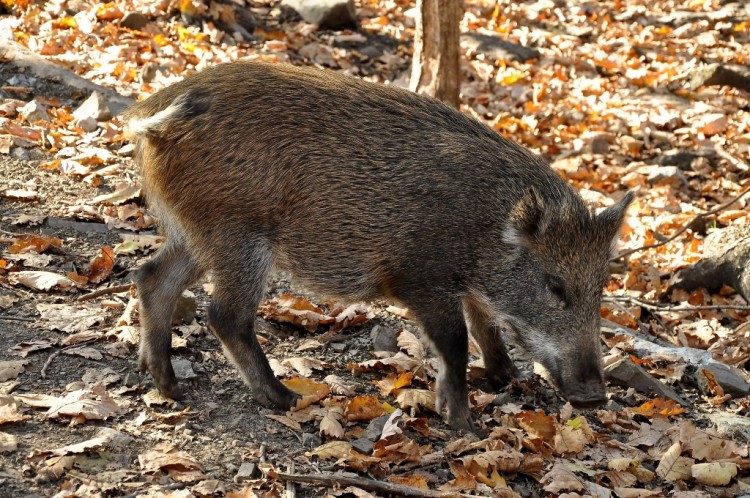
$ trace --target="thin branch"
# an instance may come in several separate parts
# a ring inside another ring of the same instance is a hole
[[[644,300],[636,297],[624,295],[626,296],[607,296],[603,297],[603,300],[608,301],[626,301],[636,303],[648,309],[652,309],[664,311],[692,311],[715,310],[727,310],[750,311],[750,306],[744,305],[712,305],[690,306],[686,306],[667,304]]]
[[[722,148],[720,144],[716,143],[714,149],[717,155],[722,158],[726,160],[738,169],[746,172],[750,170],[750,167],[742,161],[736,158],[724,149]]]
[[[30,322],[34,322],[37,320],[33,318],[21,317],[20,317],[4,315],[0,315],[0,320],[11,321]]]
[[[461,494],[453,492],[443,492],[434,490],[417,488],[383,481],[379,481],[360,477],[353,477],[331,474],[308,475],[288,474],[278,473],[279,479],[293,482],[311,484],[318,486],[331,488],[336,487],[354,486],[369,491],[391,494],[396,496],[422,498],[428,498],[469,497],[470,495]]]
[[[750,191],[750,187],[748,187],[733,198],[721,205],[711,210],[700,213],[693,218],[674,234],[671,236],[657,243],[646,245],[628,250],[610,259],[610,261],[617,261],[634,253],[663,246],[674,240],[690,228],[697,220],[705,218],[717,213],[727,208],[738,201]]]
[[[93,343],[99,340],[99,338],[93,338],[95,339],[90,339],[73,344],[71,344],[64,346],[50,354],[50,355],[41,369],[40,374],[42,379],[46,379],[46,372],[48,368],[54,359],[61,353],[66,350],[71,349],[77,348],[85,345]]]
[[[90,300],[101,296],[115,294],[123,292],[130,290],[134,283],[131,283],[110,287],[97,290],[81,296],[77,300],[77,302],[82,302]]]

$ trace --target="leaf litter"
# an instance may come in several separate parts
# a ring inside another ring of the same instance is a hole
[[[613,388],[612,403],[597,411],[577,412],[545,395],[546,386],[536,379],[521,379],[497,394],[473,388],[470,396],[475,418],[487,437],[464,439],[446,430],[434,409],[435,371],[431,355],[408,325],[411,315],[404,308],[314,303],[313,298],[282,291],[264,303],[259,315],[284,327],[296,349],[303,345],[295,335],[309,339],[302,358],[288,349],[274,371],[304,397],[294,411],[262,418],[321,438],[321,445],[304,451],[293,437],[295,465],[309,471],[318,459],[331,462],[328,471],[348,470],[418,489],[427,487],[483,496],[534,484],[537,492],[602,495],[604,488],[622,496],[658,496],[683,490],[730,495],[748,492],[747,434],[739,421],[748,414],[747,396],[727,395],[727,378],[689,362],[683,353],[694,347],[733,368],[745,366],[750,355],[746,310],[712,309],[678,312],[650,307],[632,299],[681,306],[745,305],[734,289],[682,291],[671,287],[670,276],[701,258],[709,231],[748,223],[746,198],[729,209],[707,218],[707,227],[693,226],[673,242],[633,254],[607,283],[607,294],[625,300],[604,302],[602,317],[677,347],[676,354],[637,354],[631,338],[607,339],[608,355],[637,363],[649,376],[687,392],[693,406]],[[677,232],[697,214],[733,199],[744,187],[746,164],[728,157],[746,158],[748,139],[747,96],[731,86],[691,86],[690,81],[706,63],[693,55],[696,35],[709,58],[741,66],[747,59],[749,24],[722,2],[653,2],[582,4],[465,2],[464,31],[536,49],[540,55],[526,62],[463,45],[462,110],[548,157],[557,171],[599,207],[615,202],[625,186],[639,195],[617,250],[621,251],[655,243]],[[272,5],[263,2],[143,1],[79,2],[77,14],[67,2],[3,2],[15,15],[12,28],[19,42],[52,61],[74,66],[80,75],[128,94],[150,94],[205,64],[241,57],[319,65],[381,82],[393,82],[409,70],[414,10],[411,2],[358,3],[359,31],[333,33],[282,19]],[[33,391],[43,390],[34,382],[51,349],[69,338],[113,325],[106,307],[75,305],[69,296],[118,280],[117,265],[133,266],[159,246],[160,238],[141,232],[154,224],[143,206],[138,183],[126,177],[119,119],[99,121],[93,133],[74,117],[74,101],[35,95],[47,108],[48,120],[27,119],[33,82],[3,87],[13,96],[0,101],[0,129],[7,152],[41,147],[55,158],[37,165],[40,170],[102,189],[69,205],[66,216],[133,232],[118,245],[95,245],[76,255],[66,241],[40,233],[15,234],[1,255],[0,284],[23,298],[0,298],[15,310],[31,290],[44,334],[15,339],[2,349],[14,358],[0,363],[1,382],[29,382]],[[25,393],[2,397],[0,415],[3,431],[14,431],[30,419],[45,424],[41,407],[70,424],[123,423],[136,435],[163,434],[158,426],[188,420],[207,426],[221,397],[232,391],[212,379],[212,400],[196,411],[180,410],[133,418],[135,410],[173,409],[175,402],[127,385]],[[346,364],[334,361],[320,332],[349,334],[374,322],[394,328],[399,352],[373,355],[346,353]],[[210,487],[195,457],[168,444],[151,444],[139,454],[142,473]],[[130,297],[105,350],[106,362],[133,354],[138,322],[136,297]],[[251,460],[272,470],[253,484],[232,483],[232,473],[223,471],[231,493],[274,495],[279,489],[272,469],[290,457],[263,463],[256,447],[237,450],[240,461]],[[2,186],[3,198],[28,206],[47,195],[31,183]],[[273,26],[253,28],[251,41],[231,26],[244,6]],[[73,452],[53,456],[47,466],[56,480],[74,468]],[[390,37],[398,43],[371,57],[360,52],[373,34]],[[228,374],[218,356],[209,350],[190,360]],[[360,453],[369,427],[388,416],[388,430],[372,428],[371,454]],[[732,428],[708,423],[707,413],[724,411],[735,424]],[[148,20],[141,29],[123,28],[123,18],[135,11]],[[0,438],[0,451],[21,445],[11,433]],[[19,214],[18,225],[37,225],[40,214]],[[51,256],[43,266],[9,255]],[[83,362],[95,361],[99,348],[85,345]],[[99,452],[98,444],[82,443],[79,456]],[[82,494],[88,486],[72,473],[66,477]],[[85,378],[89,385],[113,375],[102,371]],[[56,261],[62,252],[76,260],[72,268]],[[49,371],[69,361],[57,356]],[[93,333],[75,340],[105,340]],[[147,66],[158,68],[149,80]],[[431,476],[438,467],[449,474]]]

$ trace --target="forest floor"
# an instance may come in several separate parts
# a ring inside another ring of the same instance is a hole
[[[121,0],[105,3],[83,0],[1,1],[8,15],[0,17],[0,473],[0,497],[139,496],[167,497],[380,496],[738,496],[750,493],[749,305],[731,286],[687,291],[673,286],[676,273],[698,262],[708,249],[703,243],[714,230],[748,225],[747,192],[750,139],[749,79],[742,67],[750,58],[750,13],[746,4],[705,0],[569,2],[468,1],[462,25],[462,110],[542,155],[598,209],[613,204],[629,189],[637,195],[616,251],[629,254],[614,261],[602,308],[602,346],[609,379],[609,402],[599,409],[574,410],[537,374],[525,352],[513,347],[510,354],[528,375],[496,393],[484,384],[479,351],[472,345],[469,400],[482,436],[453,432],[434,411],[436,362],[407,311],[385,303],[335,303],[295,287],[284,275],[274,275],[255,327],[277,376],[305,395],[310,406],[291,413],[259,408],[205,325],[211,285],[204,281],[182,300],[173,334],[174,363],[187,393],[183,403],[164,399],[155,392],[150,378],[137,373],[138,310],[131,271],[149,259],[161,242],[139,187],[139,177],[118,117],[105,116],[207,65],[242,57],[323,67],[382,83],[405,85],[409,75],[414,6],[412,1],[357,1],[357,27],[340,31],[318,29],[275,1]],[[75,114],[94,86],[99,85],[105,100]],[[138,29],[122,26],[133,12],[142,15]],[[285,473],[313,479],[293,484]],[[25,50],[42,60],[18,57]]]

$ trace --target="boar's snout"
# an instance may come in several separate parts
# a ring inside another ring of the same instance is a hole
[[[580,357],[570,365],[572,371],[566,372],[564,370],[559,387],[564,397],[576,408],[590,408],[602,405],[607,402],[606,389],[603,376],[601,364],[599,358],[592,357],[580,358]]]
[[[607,400],[606,393],[602,387],[597,393],[597,391],[567,394],[566,397],[573,406],[577,408],[591,408],[603,405]]]

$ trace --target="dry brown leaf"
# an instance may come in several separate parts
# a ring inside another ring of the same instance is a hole
[[[420,361],[407,355],[402,352],[395,353],[395,355],[383,358],[379,358],[359,363],[357,367],[358,368],[366,370],[375,369],[382,369],[386,367],[390,367],[394,368],[398,371],[410,371],[419,365]]]
[[[138,455],[138,461],[143,472],[151,473],[161,471],[167,472],[172,478],[183,482],[199,480],[203,478],[201,465],[190,455],[186,452],[177,449],[169,443],[165,442],[159,444],[152,449]]]
[[[692,477],[691,468],[695,462],[692,458],[684,457],[681,456],[682,448],[680,443],[676,442],[665,452],[661,459],[659,464],[656,469],[656,474],[664,479],[672,482],[676,481],[689,479]]]
[[[406,475],[396,476],[391,476],[387,479],[393,483],[414,488],[427,490],[429,487],[426,480],[423,476],[415,475],[410,475]]]
[[[72,417],[71,423],[74,424],[87,420],[105,420],[121,412],[121,408],[109,395],[106,391],[103,385],[100,384],[90,389],[84,389],[73,391],[57,401],[54,405],[50,407],[46,415],[49,418]]]
[[[578,477],[563,463],[556,463],[549,472],[542,477],[541,481],[544,485],[544,490],[548,492],[558,494],[562,491],[582,491],[586,488],[584,482]]]
[[[29,364],[29,360],[12,360],[8,361],[0,361],[0,382],[4,382],[8,380],[13,379],[25,371],[25,367]]]
[[[418,360],[424,359],[424,347],[416,336],[410,332],[402,328],[398,333],[397,337],[397,341],[399,348],[405,351],[410,356]]]
[[[2,395],[0,398],[0,425],[8,423],[20,422],[27,419],[28,417],[24,415],[19,411],[18,406],[13,397]]]
[[[333,442],[326,443],[304,454],[309,458],[316,456],[322,460],[332,459],[338,459],[347,457],[350,453],[352,448],[351,444],[345,441],[331,441]]]
[[[43,271],[19,271],[8,274],[8,281],[14,285],[22,285],[34,290],[48,291],[53,289],[58,290],[68,290],[77,284],[68,277],[51,272]]]
[[[161,392],[156,389],[154,389],[145,394],[144,394],[142,398],[147,407],[164,405],[171,406],[175,406],[175,401],[171,399],[164,396]]]
[[[401,408],[403,410],[424,408],[434,412],[436,403],[436,394],[434,391],[422,389],[400,389],[396,395],[396,400]]]
[[[728,462],[711,462],[709,463],[701,463],[692,465],[691,470],[692,477],[699,483],[711,486],[725,486],[729,484],[732,478],[736,476],[738,472],[738,468],[737,464]]]
[[[348,383],[342,378],[334,374],[332,374],[325,377],[324,381],[330,386],[332,393],[336,395],[347,396],[353,396],[355,392],[355,385]]]
[[[75,305],[39,303],[35,306],[39,312],[42,319],[46,321],[45,325],[50,329],[58,330],[69,333],[87,331],[95,325],[104,323],[106,316],[100,306],[88,304]]]
[[[382,395],[387,396],[397,390],[411,385],[413,374],[410,372],[403,372],[401,373],[390,373],[384,378],[378,381],[373,381],[374,384],[378,386]]]
[[[300,424],[294,420],[286,416],[281,415],[269,414],[265,414],[266,418],[276,421],[292,429],[300,431],[302,429]]]
[[[320,422],[319,433],[333,439],[342,439],[344,436],[344,429],[341,424],[341,421],[344,417],[340,410],[328,409]]]
[[[313,374],[313,369],[317,370],[321,370],[325,368],[325,364],[320,360],[314,358],[302,357],[294,357],[285,359],[280,363],[284,366],[292,368],[298,372],[302,377],[309,377]]]
[[[539,437],[548,442],[553,442],[557,430],[554,416],[545,415],[543,411],[539,410],[534,412],[526,411],[515,415],[518,425],[524,429],[533,436]]]
[[[451,460],[449,463],[450,468],[455,478],[442,485],[438,488],[440,491],[453,492],[463,492],[476,490],[477,482],[474,476],[470,473],[468,471],[461,460]]]
[[[358,396],[354,398],[346,405],[345,413],[347,421],[368,421],[380,416],[384,413],[384,409],[380,401],[374,396]]]
[[[17,450],[17,437],[14,435],[2,432],[0,432],[0,453],[11,453]]]

